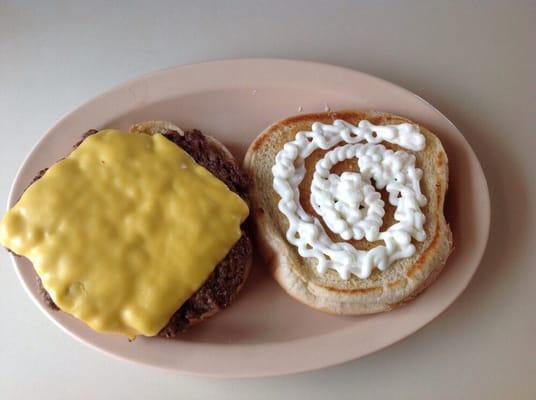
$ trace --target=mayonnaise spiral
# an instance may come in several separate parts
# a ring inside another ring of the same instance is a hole
[[[277,206],[289,221],[286,239],[297,248],[302,257],[317,259],[317,271],[322,274],[329,268],[337,271],[342,279],[348,279],[352,274],[360,278],[368,278],[374,267],[385,270],[396,260],[408,257],[415,253],[415,247],[410,240],[424,241],[426,237],[424,229],[425,216],[420,209],[428,202],[420,189],[421,170],[415,167],[415,156],[404,151],[389,150],[379,143],[385,141],[413,151],[424,150],[425,139],[417,126],[406,123],[394,125],[374,125],[364,119],[356,126],[341,120],[336,120],[331,124],[313,123],[311,131],[298,133],[293,141],[286,143],[276,157],[276,161],[272,169],[274,189],[281,198]],[[321,216],[327,226],[344,240],[365,238],[369,242],[380,240],[385,243],[368,250],[359,250],[347,242],[332,242],[318,218],[305,212],[299,201],[299,186],[305,175],[304,161],[316,149],[330,150],[316,164],[311,185],[311,204],[317,214]],[[389,195],[389,203],[396,207],[394,217],[397,222],[384,231],[380,232],[384,212],[384,203],[377,189],[386,189]],[[340,161],[356,158],[360,172],[344,172],[340,176],[330,173],[330,169]],[[342,142],[346,142],[343,146],[333,147]]]

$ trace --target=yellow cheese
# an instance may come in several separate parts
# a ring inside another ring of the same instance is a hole
[[[0,224],[0,243],[18,254],[26,257],[32,262],[46,289],[60,309],[75,316],[97,331],[119,333],[132,337],[139,335],[154,336],[165,326],[173,314],[204,282],[241,236],[240,226],[250,212],[245,202],[222,182],[197,163],[182,149],[161,135],[132,134],[114,130],[105,130],[89,137],[66,158],[52,166],[41,179],[32,184],[13,208],[6,213]]]

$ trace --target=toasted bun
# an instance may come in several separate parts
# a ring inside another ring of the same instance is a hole
[[[444,200],[448,181],[448,162],[446,154],[439,139],[424,127],[420,126],[421,133],[426,137],[426,148],[421,152],[410,152],[415,155],[417,166],[422,169],[421,189],[429,203],[422,209],[426,217],[425,229],[427,236],[424,242],[414,242],[417,252],[411,257],[396,261],[385,271],[374,270],[368,279],[360,279],[354,276],[347,280],[342,280],[336,272],[330,269],[324,274],[317,273],[315,260],[301,257],[295,247],[286,241],[285,235],[288,225],[287,219],[278,209],[279,197],[272,187],[273,176],[271,171],[276,155],[286,142],[293,140],[297,132],[310,130],[313,122],[331,123],[338,118],[354,124],[365,118],[374,124],[396,124],[405,122],[414,123],[408,119],[387,113],[375,112],[346,111],[295,116],[275,123],[258,136],[247,151],[244,163],[252,182],[250,188],[251,214],[254,220],[257,243],[275,279],[288,294],[303,303],[321,311],[337,314],[351,315],[375,313],[390,310],[413,299],[434,281],[442,269],[452,248],[452,235],[443,215]],[[314,214],[309,202],[309,189],[315,162],[322,157],[325,151],[318,150],[305,160],[307,172],[300,190],[300,198],[305,210]],[[392,208],[386,201],[386,213],[382,230],[394,223]],[[336,174],[346,170],[355,170],[355,162],[348,161],[334,167]],[[360,249],[367,249],[374,246],[363,240],[357,241],[351,240],[351,244]],[[401,147],[383,142],[383,146],[396,150]],[[340,237],[328,232],[334,241],[342,241]]]

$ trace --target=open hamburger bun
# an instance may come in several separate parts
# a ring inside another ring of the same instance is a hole
[[[429,202],[421,209],[427,218],[424,227],[427,238],[422,242],[412,241],[417,250],[413,256],[396,261],[383,272],[375,268],[367,279],[360,279],[353,275],[347,280],[343,280],[336,271],[329,269],[323,274],[317,272],[315,259],[300,256],[296,247],[285,240],[289,221],[278,209],[279,195],[274,191],[272,169],[278,152],[301,131],[310,131],[313,123],[318,122],[330,124],[339,118],[355,125],[361,120],[367,120],[376,125],[407,123],[416,124],[408,119],[387,113],[377,112],[343,111],[295,116],[275,123],[262,132],[251,145],[245,157],[244,166],[251,179],[250,190],[251,215],[254,221],[258,246],[275,279],[287,293],[299,301],[316,309],[330,313],[348,315],[367,314],[391,310],[413,299],[434,281],[442,269],[452,248],[452,235],[443,213],[444,200],[448,182],[448,159],[440,141],[432,132],[421,126],[420,130],[426,140],[426,147],[423,151],[414,152],[390,143],[381,142],[386,148],[405,151],[415,155],[417,167],[424,171],[420,183],[421,190]],[[310,202],[310,186],[315,164],[328,150],[316,150],[305,160],[306,174],[299,188],[301,205],[308,214],[316,216]],[[394,207],[386,201],[385,190],[381,191],[385,204],[385,214],[381,231],[385,230],[395,222],[393,215]],[[354,158],[335,165],[331,172],[339,174],[344,171],[357,171],[357,164]],[[355,247],[365,251],[383,242],[370,243],[365,240],[348,240]],[[334,242],[343,241],[339,236],[326,229],[327,233]]]

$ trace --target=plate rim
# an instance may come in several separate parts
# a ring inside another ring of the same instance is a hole
[[[481,262],[486,250],[490,232],[491,216],[491,208],[488,183],[480,162],[474,151],[460,130],[440,111],[424,98],[405,88],[377,76],[357,70],[327,63],[279,58],[241,58],[237,59],[214,60],[173,66],[148,72],[134,77],[118,84],[88,99],[64,114],[44,132],[24,158],[16,172],[8,195],[7,210],[18,200],[16,194],[18,185],[26,165],[38,152],[40,147],[47,137],[66,121],[72,115],[114,93],[125,89],[140,81],[146,81],[163,74],[182,69],[203,65],[257,63],[265,64],[274,63],[305,65],[312,68],[322,67],[357,75],[364,79],[373,80],[414,97],[437,113],[459,136],[475,164],[477,173],[485,189],[485,201],[481,205],[485,221],[481,228],[483,236],[481,247],[472,252],[476,255],[472,272],[458,288],[457,293],[422,323],[416,324],[402,335],[395,340],[388,340],[380,345],[372,346],[365,351],[351,352],[346,357],[319,363],[313,366],[304,365],[300,368],[293,367],[288,369],[273,370],[261,372],[257,371],[250,371],[223,373],[192,371],[187,369],[149,363],[114,352],[85,339],[53,317],[51,311],[45,308],[28,285],[24,278],[16,257],[10,253],[10,258],[15,268],[15,272],[25,291],[42,312],[59,328],[77,341],[102,353],[140,365],[177,372],[187,375],[224,378],[247,378],[276,376],[307,372],[348,362],[371,354],[403,340],[423,328],[449,308],[463,293],[471,281]],[[281,346],[278,341],[274,346]],[[313,340],[309,338],[300,340]],[[230,347],[237,345],[224,345]]]

